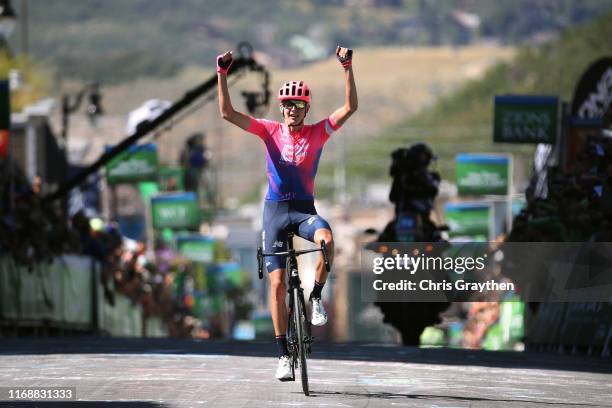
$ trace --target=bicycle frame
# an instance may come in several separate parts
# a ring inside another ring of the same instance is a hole
[[[297,257],[304,254],[308,253],[321,251],[326,269],[330,272],[330,267],[326,244],[324,240],[320,242],[321,247],[316,249],[296,251],[293,247],[293,233],[289,233],[287,240],[287,251],[275,253],[264,253],[260,246],[257,251],[258,265],[258,270],[259,278],[263,279],[263,270],[264,258],[268,256],[287,256],[286,263],[286,269],[289,299],[289,309],[287,330],[289,334],[287,338],[288,346],[292,362],[292,377],[289,381],[295,381],[295,368],[298,364],[298,358],[301,370],[302,384],[303,390],[305,395],[309,395],[307,370],[306,365],[306,356],[311,353],[311,345],[314,338],[311,336],[311,323],[306,314],[306,307],[298,271]]]
[[[284,252],[268,253],[264,253],[261,247],[258,247],[257,253],[258,265],[258,273],[259,279],[263,279],[263,262],[265,257],[274,256],[287,256],[286,270],[289,270],[289,263],[290,259],[295,259],[299,256],[305,254],[315,252],[322,252],[325,267],[328,273],[330,270],[330,265],[327,250],[327,245],[323,239],[320,243],[321,247],[316,249],[302,250],[297,251],[293,249],[292,239],[295,235],[292,233],[288,233],[287,246],[288,250]]]

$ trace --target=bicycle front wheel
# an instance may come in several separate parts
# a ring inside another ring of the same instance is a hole
[[[300,366],[302,386],[304,394],[308,397],[309,391],[307,367],[306,356],[306,352],[304,340],[305,326],[304,328],[305,320],[305,310],[303,310],[303,304],[300,298],[300,294],[298,289],[295,289],[293,293],[294,301],[294,307],[293,309],[298,341],[298,351]]]

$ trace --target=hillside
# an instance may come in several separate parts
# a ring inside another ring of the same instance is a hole
[[[454,179],[454,157],[456,153],[475,151],[501,151],[513,153],[517,160],[516,167],[522,180],[527,179],[532,158],[533,146],[496,145],[492,143],[493,95],[508,93],[558,94],[565,99],[570,99],[575,82],[591,61],[602,55],[611,53],[612,15],[608,14],[592,23],[566,31],[558,40],[542,46],[526,46],[510,61],[513,50],[498,47],[418,48],[356,48],[355,67],[360,99],[360,110],[325,150],[317,183],[318,194],[322,197],[329,196],[334,180],[334,167],[341,157],[344,148],[349,192],[357,198],[372,181],[388,182],[389,153],[398,147],[421,141],[429,143],[439,157],[437,166],[446,180]],[[221,121],[213,102],[165,131],[157,138],[164,163],[175,163],[183,141],[192,131],[205,130],[218,167],[218,179],[224,197],[233,199],[246,196],[257,198],[264,172],[263,153],[260,143]],[[102,144],[116,142],[122,137],[127,112],[149,98],[176,100],[186,90],[208,78],[214,71],[209,60],[204,68],[196,66],[187,69],[173,79],[141,79],[130,83],[104,87],[104,104],[108,114],[100,122],[100,128],[92,130],[83,118],[73,115],[70,137],[71,143],[90,144],[89,161],[98,155]],[[272,90],[276,89],[283,80],[298,77],[307,80],[315,92],[311,119],[325,115],[341,102],[342,97],[339,71],[336,60],[328,59],[296,70],[272,70]],[[243,107],[239,94],[246,84],[240,81],[232,90],[236,106]],[[273,107],[266,117],[278,118],[277,110]]]
[[[54,0],[52,1],[28,1],[30,51],[34,57],[55,68],[58,79],[78,79],[96,80],[105,84],[131,81],[141,77],[171,78],[187,66],[196,65],[206,66],[215,55],[246,38],[277,67],[286,68],[329,57],[338,42],[357,48],[391,46],[468,45],[484,40],[513,45],[533,39],[544,33],[548,36],[568,27],[591,19],[612,7],[611,0],[528,0],[497,2],[486,0],[415,1],[411,0],[264,0],[256,1],[182,0],[167,1],[163,0]],[[19,25],[10,39],[13,50],[20,52],[21,32]],[[21,12],[21,0],[12,0],[17,13]]]
[[[355,180],[377,180],[386,179],[390,160],[383,160],[393,149],[419,141],[424,141],[431,145],[438,157],[438,169],[447,180],[454,180],[454,155],[460,152],[511,152],[518,160],[518,165],[525,174],[529,171],[534,147],[529,145],[523,146],[492,144],[493,99],[495,95],[508,93],[558,95],[565,100],[570,100],[576,82],[592,61],[604,55],[612,55],[612,14],[608,14],[593,22],[567,31],[556,41],[540,47],[522,47],[513,60],[500,63],[488,71],[483,78],[469,82],[459,90],[439,99],[435,105],[386,129],[383,134],[368,138],[366,142],[348,145],[348,180]],[[354,190],[360,186],[353,185]]]

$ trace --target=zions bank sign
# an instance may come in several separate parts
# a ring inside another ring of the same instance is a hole
[[[494,121],[494,142],[511,143],[554,143],[559,129],[559,98],[551,96],[505,95],[495,96]]]

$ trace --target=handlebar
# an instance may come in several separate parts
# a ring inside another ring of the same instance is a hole
[[[328,273],[330,270],[330,265],[327,251],[327,247],[325,241],[321,239],[321,247],[316,249],[302,250],[291,250],[282,252],[270,253],[264,253],[261,247],[258,247],[257,251],[258,269],[258,273],[259,279],[263,279],[264,258],[272,256],[292,256],[296,257],[305,254],[315,252],[322,252],[325,267]]]

